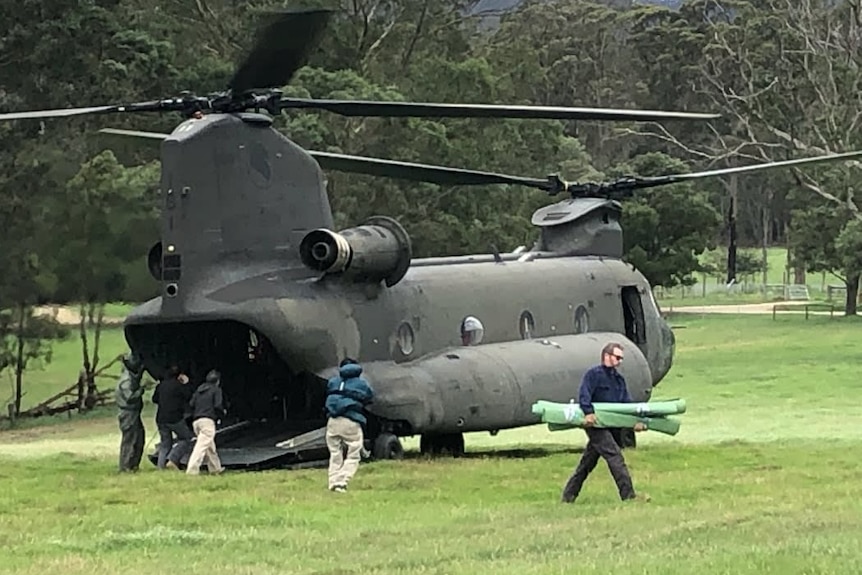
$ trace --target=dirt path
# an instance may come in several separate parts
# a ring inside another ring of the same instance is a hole
[[[69,325],[79,325],[81,317],[79,310],[76,308],[65,306],[40,306],[34,309],[34,315],[43,316],[53,316],[60,324]],[[110,317],[106,316],[103,320],[104,325],[118,325],[123,323],[124,318],[120,317]]]
[[[772,314],[775,305],[790,306],[799,306],[799,310],[793,310],[792,313],[804,313],[804,305],[812,302],[802,301],[789,301],[785,302],[771,302],[751,304],[723,305],[687,306],[673,306],[662,310],[671,313],[688,313],[711,314]],[[810,314],[829,314],[828,311],[817,310],[819,311],[809,311]],[[783,309],[778,313],[787,313],[791,310]]]

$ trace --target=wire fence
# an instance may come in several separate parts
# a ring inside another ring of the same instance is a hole
[[[701,300],[708,299],[719,300],[723,298],[743,299],[757,301],[820,300],[827,301],[843,301],[847,290],[843,284],[833,283],[809,283],[805,284],[783,283],[765,283],[752,281],[744,281],[737,283],[726,284],[715,281],[699,282],[691,286],[678,286],[671,288],[656,286],[653,291],[657,300],[668,299],[686,299]]]

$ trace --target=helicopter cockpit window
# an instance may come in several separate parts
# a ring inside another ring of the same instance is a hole
[[[585,333],[589,331],[589,315],[586,308],[582,305],[581,305],[576,308],[574,319],[574,332],[577,334]]]
[[[484,326],[478,318],[471,316],[467,316],[462,320],[460,328],[462,344],[464,346],[469,346],[478,345],[482,340],[484,336]]]
[[[525,340],[532,339],[535,326],[534,319],[531,313],[525,310],[521,314],[519,322],[519,330],[521,338]]]
[[[414,332],[412,326],[407,322],[403,322],[398,326],[396,337],[400,352],[406,356],[411,354],[414,349]]]

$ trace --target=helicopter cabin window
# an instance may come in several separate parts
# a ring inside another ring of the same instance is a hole
[[[467,316],[462,321],[460,327],[461,340],[463,346],[469,346],[478,345],[482,340],[484,336],[484,327],[480,320],[473,316]]]
[[[579,305],[576,309],[574,316],[574,334],[581,334],[589,331],[589,315],[587,309],[583,305]]]
[[[525,340],[532,339],[535,326],[534,319],[531,313],[525,310],[521,314],[519,322],[519,330],[521,338]]]
[[[258,357],[260,353],[260,345],[258,337],[256,331],[249,329],[249,338],[247,346],[248,358],[250,362],[255,361]]]
[[[632,341],[637,344],[641,344],[646,343],[646,327],[642,303],[637,286],[626,286],[621,289],[621,294],[626,336]]]
[[[402,322],[399,326],[397,330],[396,338],[399,349],[402,355],[407,356],[411,354],[414,350],[414,332],[412,326],[407,322]]]

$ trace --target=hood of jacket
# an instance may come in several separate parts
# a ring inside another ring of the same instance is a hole
[[[343,366],[339,368],[339,373],[342,379],[348,379],[358,377],[362,374],[362,367],[357,364],[350,363]]]
[[[202,382],[195,390],[195,394],[200,395],[210,392],[219,386],[218,382],[214,383],[207,381]]]

